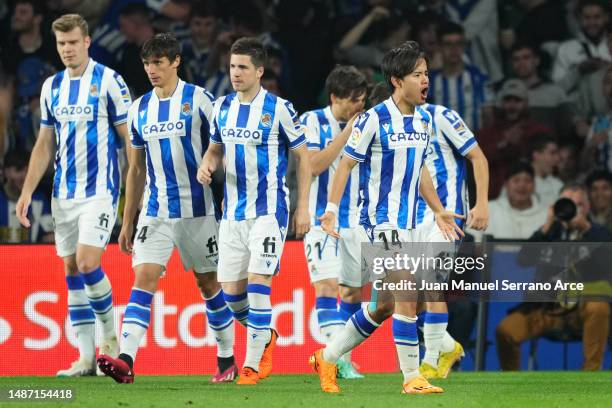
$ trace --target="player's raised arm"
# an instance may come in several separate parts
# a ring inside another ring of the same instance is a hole
[[[332,184],[331,190],[329,193],[327,206],[324,214],[320,218],[322,230],[334,237],[339,238],[339,235],[336,229],[340,201],[352,169],[356,164],[364,161],[366,151],[372,140],[376,135],[378,123],[368,112],[362,114],[356,119],[351,127],[351,131],[350,136],[344,150],[344,154],[336,170]]]
[[[464,218],[464,217],[451,211],[447,211],[442,204],[436,191],[427,166],[423,166],[421,170],[421,175],[420,179],[419,192],[433,212],[434,213],[435,221],[446,238],[450,241],[458,240],[459,236],[464,236],[465,235],[459,226],[454,221],[455,218]]]
[[[16,215],[20,223],[26,228],[30,228],[30,222],[27,216],[28,213],[32,195],[46,171],[52,158],[55,149],[54,134],[54,128],[41,125],[38,137],[32,152],[29,163],[26,177],[21,194],[16,205]]]
[[[353,168],[358,162],[349,156],[343,156],[334,175],[331,189],[329,193],[328,202],[324,214],[319,218],[323,231],[336,238],[340,238],[340,235],[336,229],[336,222],[338,218],[339,209],[339,205],[349,177]]]
[[[469,212],[468,227],[478,230],[483,231],[487,229],[489,219],[488,202],[489,172],[488,162],[481,148],[477,146],[471,150],[466,155],[467,159],[471,161],[473,168],[476,187],[476,201],[475,205]]]
[[[322,150],[318,151],[311,151],[310,158],[313,176],[318,176],[329,168],[345,146],[351,133],[353,123],[361,112],[357,112],[349,121],[345,127],[338,136],[334,138],[330,144]]]

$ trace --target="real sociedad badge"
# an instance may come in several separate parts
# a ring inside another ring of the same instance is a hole
[[[90,87],[90,95],[93,97],[98,97],[99,95],[98,88],[96,84],[92,84]]]
[[[189,102],[184,102],[186,103],[183,103],[181,111],[183,115],[190,115],[191,113],[191,106]]]
[[[266,128],[270,128],[272,124],[272,119],[270,114],[269,113],[265,113],[261,116],[260,123],[261,125]]]

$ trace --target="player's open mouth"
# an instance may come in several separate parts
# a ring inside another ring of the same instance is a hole
[[[426,99],[428,94],[428,87],[421,89],[421,95],[423,99]]]

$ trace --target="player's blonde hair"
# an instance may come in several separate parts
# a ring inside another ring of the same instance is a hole
[[[81,31],[84,37],[89,36],[89,30],[87,21],[79,14],[65,14],[55,20],[52,24],[52,31],[55,33],[59,31],[64,33],[69,32],[78,27]]]

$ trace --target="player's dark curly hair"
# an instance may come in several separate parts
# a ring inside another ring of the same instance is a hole
[[[155,58],[167,57],[169,61],[173,62],[176,58],[181,56],[180,51],[180,42],[170,33],[159,33],[152,38],[146,41],[142,47],[140,54],[141,59],[146,60],[151,58]]]
[[[255,67],[259,68],[265,65],[267,60],[267,52],[265,48],[262,43],[258,39],[251,37],[242,37],[233,43],[230,50],[230,54],[241,55],[246,55],[250,56],[251,60]]]
[[[391,80],[392,77],[400,79],[413,72],[417,64],[420,59],[425,59],[425,54],[417,41],[407,41],[400,46],[392,49],[385,54],[382,62],[381,67],[387,86],[390,91],[395,90]]]
[[[353,66],[343,65],[337,65],[330,73],[327,78],[325,84],[325,89],[329,99],[333,93],[337,98],[356,98],[366,93],[368,88],[368,84],[365,75]]]

